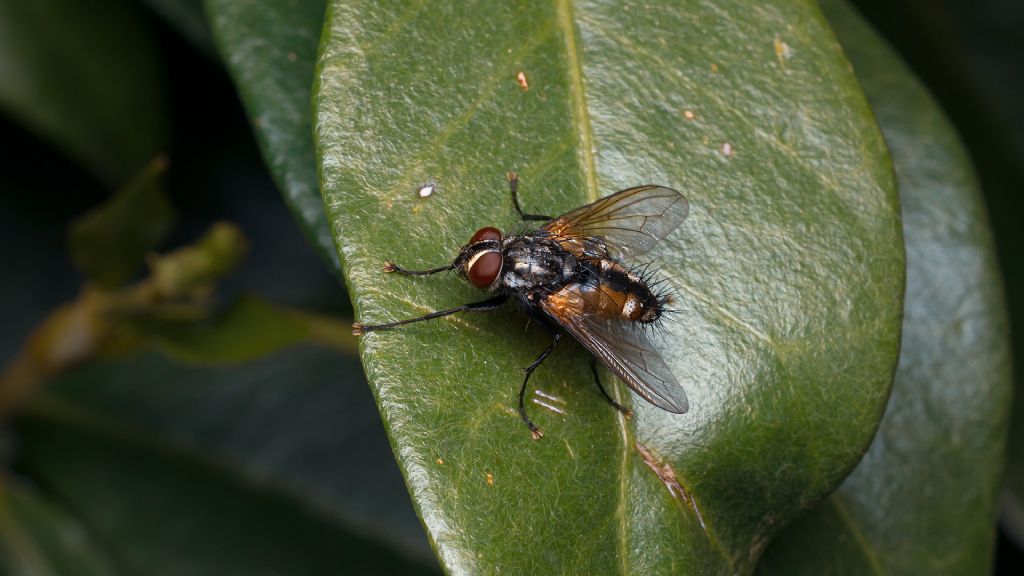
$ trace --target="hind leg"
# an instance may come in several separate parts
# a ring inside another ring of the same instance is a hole
[[[602,385],[597,369],[597,362],[595,358],[591,358],[591,370],[596,384],[601,393],[604,397],[612,406],[626,417],[629,418],[633,415],[633,411],[625,407],[620,404],[611,397]]]

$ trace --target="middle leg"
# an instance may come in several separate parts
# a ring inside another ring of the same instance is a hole
[[[353,335],[358,336],[363,336],[366,332],[384,330],[390,329],[409,324],[443,317],[465,311],[491,311],[503,305],[509,298],[505,295],[499,295],[487,300],[463,305],[453,308],[434,312],[418,317],[383,324],[373,325],[368,325],[358,322],[353,324]]]
[[[522,380],[522,385],[519,389],[519,415],[529,428],[529,434],[537,440],[544,436],[543,432],[526,414],[526,407],[524,403],[524,398],[526,394],[526,384],[529,380],[529,375],[533,373],[550,354],[555,351],[555,347],[562,338],[561,334],[546,324],[543,325],[549,330],[554,337],[541,354],[533,363],[526,367],[526,374]]]

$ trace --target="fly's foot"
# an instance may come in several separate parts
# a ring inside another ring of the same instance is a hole
[[[394,272],[397,270],[397,266],[392,262],[390,260],[386,260],[382,267],[382,271],[388,273]]]
[[[543,432],[535,425],[531,422],[529,425],[531,431],[531,435],[533,440],[538,440],[544,436]]]
[[[353,323],[352,328],[352,332],[353,336],[361,336],[365,334],[365,324],[356,322],[358,323]]]
[[[607,398],[613,407],[627,419],[632,419],[634,414],[632,410],[622,405],[610,398]]]
[[[517,173],[513,171],[507,171],[506,178],[510,186],[514,189],[517,185],[519,178]]]

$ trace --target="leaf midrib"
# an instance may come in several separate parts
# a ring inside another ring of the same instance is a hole
[[[598,200],[598,187],[593,146],[593,137],[586,98],[580,50],[577,40],[572,6],[569,0],[556,0],[558,24],[562,31],[567,58],[567,75],[578,149],[585,188],[584,192],[588,203]],[[621,574],[628,574],[628,514],[626,508],[628,486],[627,485],[629,458],[629,432],[623,414],[617,413],[617,423],[621,436],[618,494],[619,500],[616,509],[618,528],[618,552]],[[619,387],[612,389],[617,401],[621,402]]]
[[[576,129],[585,187],[587,203],[596,201],[599,196],[593,145],[593,137],[586,97],[580,50],[576,37],[575,22],[570,0],[557,0],[558,25],[562,30],[566,46],[568,82],[574,117],[573,125]]]
[[[556,0],[558,23],[564,38],[567,57],[567,70],[570,98],[572,102],[573,118],[584,181],[587,203],[596,201],[599,197],[593,134],[587,101],[582,64],[582,56],[577,37],[571,0]],[[626,417],[617,412],[617,422],[622,443],[620,447],[621,454],[618,486],[619,490],[619,501],[616,511],[619,528],[618,548],[621,574],[629,574],[628,563],[628,517],[627,507],[629,484],[630,448],[632,444]],[[720,309],[721,313],[775,349],[774,344],[768,336]],[[705,535],[729,566],[735,566],[735,559],[729,556],[705,526]],[[612,392],[618,402],[623,403],[619,386],[614,386]]]

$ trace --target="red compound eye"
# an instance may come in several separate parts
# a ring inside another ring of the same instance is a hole
[[[494,282],[501,270],[503,261],[501,253],[496,251],[488,250],[476,254],[470,261],[467,267],[466,273],[467,277],[472,284],[478,288],[484,289],[488,287]],[[493,230],[497,232],[494,228],[481,230]]]
[[[469,243],[471,244],[476,242],[488,240],[495,241],[500,241],[502,237],[501,231],[493,227],[485,227],[478,230],[472,237]]]

